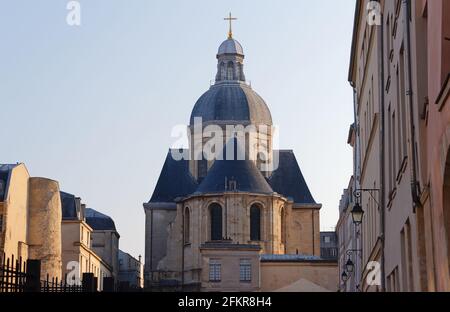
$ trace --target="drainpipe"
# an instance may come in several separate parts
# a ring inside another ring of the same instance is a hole
[[[419,190],[419,183],[417,179],[416,163],[415,134],[413,98],[412,73],[411,41],[411,32],[410,28],[411,14],[411,0],[403,0],[404,15],[406,18],[405,25],[406,23],[406,46],[408,73],[408,89],[406,95],[408,99],[409,111],[409,118],[411,138],[409,142],[409,148],[411,159],[411,164],[410,168],[411,174],[411,192],[414,205],[413,208],[413,212],[415,213],[417,207],[423,207],[420,201]]]

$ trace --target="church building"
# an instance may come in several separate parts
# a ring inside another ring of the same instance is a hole
[[[244,73],[244,53],[241,44],[232,37],[231,24],[228,37],[219,47],[217,57],[218,62],[215,83],[199,98],[192,111],[189,128],[189,149],[169,151],[150,201],[144,204],[146,218],[145,283],[148,288],[164,288],[176,287],[196,291],[274,291],[280,289],[334,291],[338,288],[336,261],[320,258],[320,233],[319,212],[322,206],[315,201],[303,176],[293,150],[273,150],[273,125],[270,110],[265,102],[246,81]],[[214,160],[207,159],[202,151],[211,137],[203,134],[212,128],[223,131],[223,149],[217,151]],[[256,129],[250,136],[247,132],[240,136],[235,133],[238,128]],[[190,156],[180,160],[174,156],[175,152]]]

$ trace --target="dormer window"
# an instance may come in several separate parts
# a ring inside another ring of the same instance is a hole
[[[228,182],[228,190],[231,191],[236,191],[237,189],[237,182],[234,178],[233,176]]]

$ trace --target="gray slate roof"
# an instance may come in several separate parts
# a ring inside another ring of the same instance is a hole
[[[114,222],[111,217],[110,217],[95,210],[91,208],[87,208],[86,207],[85,212],[86,221],[90,227],[94,230],[103,231],[105,230],[116,231],[115,223]]]
[[[6,194],[8,186],[9,176],[12,169],[18,165],[16,164],[0,164],[0,201],[4,201]]]
[[[196,189],[198,185],[190,173],[189,168],[189,162],[186,160],[177,161],[173,159],[170,150],[168,153],[157,183],[153,194],[149,202],[168,203],[174,202],[175,198],[182,197],[192,194]]]
[[[253,124],[258,125],[262,124],[267,125],[272,125],[272,119],[270,111],[264,100],[254,91],[249,86],[236,82],[234,83],[216,84],[203,94],[196,103],[191,114],[190,123],[193,126],[195,117],[201,117],[203,122],[218,121],[233,121],[238,122],[247,121]]]
[[[274,191],[284,196],[292,199],[294,203],[303,204],[317,204],[312,196],[305,180],[299,166],[295,156],[292,150],[279,150],[279,167],[273,172],[268,181]]]
[[[293,151],[287,150],[281,150],[279,153],[279,166],[272,174],[270,178],[266,180],[255,166],[253,162],[246,160],[216,160],[214,164],[200,185],[197,184],[195,180],[189,172],[188,160],[177,161],[172,158],[170,152],[168,154],[156,186],[149,203],[173,203],[177,197],[185,197],[197,193],[219,193],[225,191],[225,176],[228,180],[233,177],[237,182],[237,190],[239,191],[263,194],[269,194],[275,192],[293,200],[297,204],[317,204],[312,196],[300,169]]]
[[[72,194],[67,193],[61,191],[60,194],[62,209],[62,219],[65,220],[76,220],[78,219],[78,215],[77,213],[75,196]]]
[[[238,191],[255,193],[260,194],[272,194],[273,190],[272,189],[254,163],[254,162],[247,159],[243,160],[237,160],[238,151],[244,147],[239,146],[237,139],[231,139],[224,148],[223,153],[223,160],[216,160],[205,178],[199,186],[196,193],[218,193],[226,191],[226,181],[232,180],[236,181],[236,190]],[[230,144],[234,144],[235,148],[233,149],[234,153],[232,160],[226,160],[227,149]]]
[[[236,40],[232,38],[230,38],[221,43],[218,50],[218,55],[227,54],[235,54],[244,55],[243,49],[241,44]]]

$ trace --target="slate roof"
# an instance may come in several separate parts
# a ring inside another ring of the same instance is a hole
[[[198,185],[197,183],[190,173],[189,168],[189,162],[185,160],[176,161],[172,156],[169,150],[164,164],[150,202],[169,203],[174,202],[175,198],[182,197],[192,194],[196,189]]]
[[[303,204],[317,204],[312,196],[301,171],[295,156],[292,150],[279,150],[279,167],[273,172],[268,181],[274,191],[284,196],[292,199],[294,203]]]
[[[4,201],[7,192],[9,179],[10,174],[11,170],[18,166],[20,164],[0,164],[0,201]]]
[[[62,219],[65,220],[77,220],[78,218],[76,203],[76,199],[75,195],[60,191],[60,195],[62,208]]]
[[[255,193],[260,194],[272,194],[273,190],[272,189],[254,163],[254,162],[247,159],[243,160],[238,160],[238,151],[243,149],[237,142],[237,139],[233,139],[228,142],[223,151],[223,160],[216,160],[210,169],[207,175],[197,189],[196,193],[218,193],[226,191],[226,182],[232,180],[236,181],[236,190],[238,191]],[[231,160],[227,160],[226,151],[230,144],[234,144],[234,154]]]
[[[87,208],[86,207],[85,212],[86,221],[90,227],[94,230],[104,231],[105,230],[116,231],[115,223],[114,222],[112,218],[95,210],[91,208]]]
[[[281,150],[279,153],[279,166],[272,174],[269,179],[265,179],[252,161],[246,160],[225,160],[216,160],[199,186],[189,172],[188,161],[184,160],[180,161],[175,161],[171,156],[169,151],[160,176],[153,194],[149,203],[173,203],[177,197],[185,197],[194,194],[207,194],[225,192],[225,177],[229,180],[234,178],[236,182],[237,191],[248,192],[260,194],[270,194],[275,192],[283,196],[292,200],[297,204],[317,204],[312,196],[300,169],[293,151],[287,150]]]
[[[198,99],[191,113],[190,124],[193,125],[195,117],[201,117],[203,122],[216,121],[247,121],[253,124],[258,125],[262,124],[267,125],[272,125],[272,119],[270,111],[264,100],[254,91],[248,85],[236,82],[234,83],[218,84],[213,86]]]
[[[232,38],[230,38],[221,43],[218,50],[218,55],[227,54],[235,54],[244,55],[243,49],[241,44],[236,40]]]

